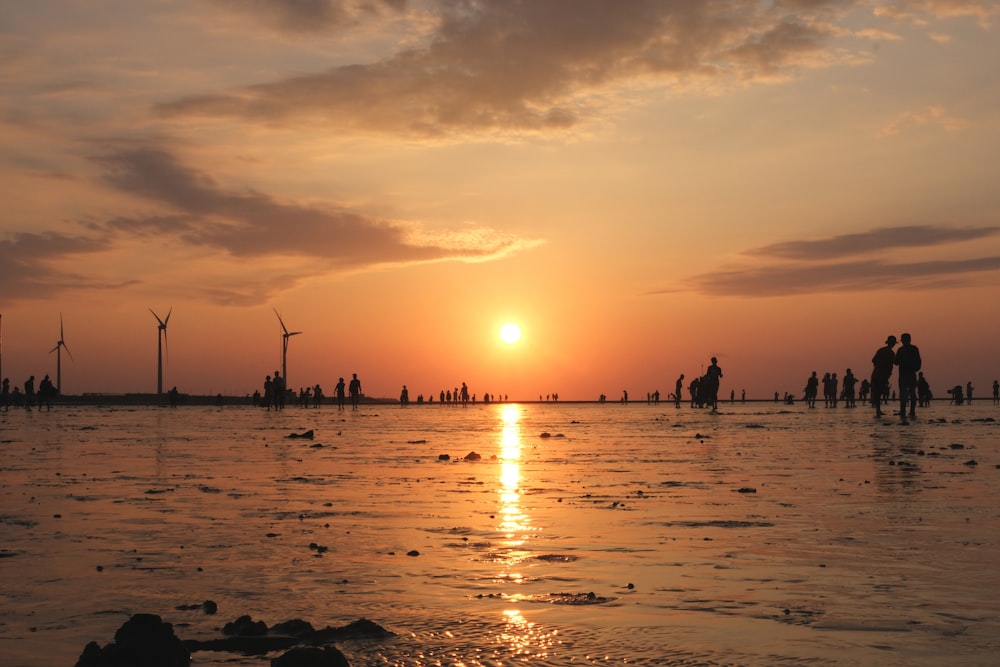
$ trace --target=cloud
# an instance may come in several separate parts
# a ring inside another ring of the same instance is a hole
[[[193,247],[217,249],[238,258],[290,255],[324,260],[330,267],[356,267],[376,264],[422,262],[459,259],[470,260],[495,259],[533,244],[510,235],[453,232],[450,242],[428,243],[431,234],[403,224],[374,218],[342,207],[321,208],[283,201],[259,192],[233,192],[222,187],[209,176],[181,164],[173,155],[157,148],[142,148],[105,155],[95,159],[106,169],[108,182],[116,188],[132,195],[168,206],[174,214],[135,218],[116,218],[104,224],[105,229],[141,236],[168,236]]]
[[[543,132],[576,127],[590,118],[607,90],[640,82],[687,86],[697,82],[772,80],[776,74],[832,62],[834,51],[825,52],[825,45],[837,33],[820,19],[839,4],[830,2],[803,2],[765,6],[760,3],[640,0],[624,3],[605,0],[535,0],[529,3],[500,0],[429,3],[438,10],[437,27],[421,46],[406,48],[375,62],[351,64],[213,94],[185,97],[156,107],[166,117],[209,116],[265,124],[316,122],[360,130],[439,138],[455,132]],[[290,3],[274,3],[289,9],[297,3]],[[321,3],[303,3],[307,7],[330,5]]]
[[[905,263],[892,263],[878,260],[821,264],[800,264],[769,266],[717,271],[694,276],[688,283],[698,292],[715,296],[767,297],[824,292],[853,291],[871,291],[887,289],[930,289],[966,285],[970,281],[962,278],[970,274],[1000,270],[1000,257],[984,257],[964,260],[945,260]]]
[[[0,241],[0,284],[4,285],[2,301],[8,302],[17,299],[47,298],[65,289],[87,287],[85,288],[106,289],[120,286],[124,283],[110,284],[96,281],[81,274],[63,270],[58,265],[68,258],[97,254],[110,246],[107,240],[51,232],[43,233],[15,233]]]
[[[936,127],[948,132],[955,132],[963,130],[968,126],[968,121],[962,118],[949,115],[943,107],[937,106],[932,106],[923,110],[904,112],[899,114],[882,129],[881,136],[886,137],[897,135],[908,130],[927,127]]]
[[[882,228],[865,232],[841,235],[823,239],[787,241],[748,250],[744,254],[752,256],[773,257],[785,259],[823,260],[868,253],[896,248],[911,248],[980,239],[1000,234],[1000,227],[986,227],[956,228],[913,225]]]
[[[317,32],[334,28],[350,27],[372,17],[403,13],[407,8],[408,4],[407,0],[257,0],[250,2],[243,0],[211,0],[217,5],[231,11],[255,17],[263,23],[273,24],[279,29],[294,32]]]
[[[990,26],[992,18],[1000,14],[1000,6],[995,2],[983,2],[979,0],[898,0],[891,5],[883,5],[875,7],[874,12],[876,16],[884,16],[899,20],[904,20],[915,24],[922,25],[926,23],[925,16],[931,16],[939,19],[972,17],[978,19],[978,23],[985,28]]]
[[[7,299],[47,298],[68,290],[84,288],[110,289],[149,281],[162,282],[165,276],[176,285],[197,278],[197,284],[183,287],[217,303],[246,305],[265,301],[270,295],[316,277],[344,271],[358,272],[388,265],[448,261],[478,262],[495,260],[540,245],[539,239],[526,239],[479,226],[455,230],[437,230],[406,222],[383,220],[339,206],[322,207],[281,200],[261,192],[228,190],[207,174],[186,166],[170,153],[158,148],[139,148],[106,153],[93,159],[104,171],[105,182],[113,188],[155,206],[156,212],[82,219],[72,223],[77,233],[12,233],[0,240],[0,277]],[[82,260],[101,269],[88,269],[88,275],[65,269]],[[134,248],[158,250],[138,264]],[[130,277],[115,279],[118,259],[129,264],[118,272]]]
[[[880,257],[860,259],[854,257],[914,248],[924,248],[984,239],[1000,234],[1000,227],[951,228],[940,226],[897,226],[815,240],[787,241],[748,250],[742,254],[751,257],[778,260],[773,263],[721,269],[693,276],[685,284],[699,293],[717,296],[765,297],[825,292],[862,291],[909,288],[929,289],[967,285],[972,282],[972,275],[1000,271],[1000,257],[990,256],[974,258],[902,262]]]

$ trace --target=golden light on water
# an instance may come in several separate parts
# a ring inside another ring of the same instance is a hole
[[[506,553],[498,580],[517,587],[525,581],[525,574],[522,570],[531,554],[529,540],[534,531],[528,514],[522,503],[523,465],[520,418],[522,410],[518,405],[504,405],[500,411],[500,446],[498,484],[499,513],[500,523],[498,527]],[[534,659],[546,657],[550,648],[558,642],[555,631],[546,631],[524,617],[518,608],[503,609],[504,627],[495,637],[498,642],[510,648],[517,657]],[[515,602],[525,597],[510,590],[504,596],[508,601]]]
[[[520,467],[521,443],[519,419],[520,415],[518,406],[507,405],[502,408],[501,415],[502,424],[500,450],[499,495],[501,523],[499,529],[508,540],[507,546],[513,547],[523,545],[523,532],[527,530],[528,521],[522,510],[520,501],[521,471]]]
[[[516,654],[523,657],[544,658],[548,655],[548,650],[557,643],[557,631],[544,631],[536,623],[526,620],[518,609],[505,609],[503,613],[506,626],[497,638],[502,643],[512,648]]]

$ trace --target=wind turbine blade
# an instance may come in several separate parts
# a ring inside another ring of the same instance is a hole
[[[50,350],[50,353],[55,352],[59,349],[61,343],[57,343],[57,345]]]
[[[66,351],[68,355],[71,360],[74,360],[73,357],[65,343],[61,341],[61,344]]]
[[[298,335],[303,333],[305,332],[300,331],[296,331],[286,334],[290,337],[291,336]]]
[[[62,341],[64,337],[63,330],[63,317],[61,313],[60,314],[60,341]]]
[[[167,316],[167,321],[155,313],[151,307],[148,311],[152,313],[154,318],[155,316],[156,321],[160,323],[160,328],[164,330],[167,326],[167,322],[170,318],[169,313]]]
[[[280,315],[276,309],[275,307],[274,311],[279,320],[279,322],[283,331],[286,336],[288,335],[288,331]]]
[[[167,327],[166,326],[169,321],[172,311],[172,306],[171,306],[166,317],[163,322],[164,327]]]

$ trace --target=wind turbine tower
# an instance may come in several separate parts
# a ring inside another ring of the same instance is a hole
[[[65,343],[64,339],[62,314],[60,314],[60,337],[55,346],[49,353],[56,352],[57,356],[57,371],[56,386],[57,394],[61,395],[61,350],[66,349],[67,353],[72,361],[72,355]]]
[[[158,322],[158,345],[157,368],[157,394],[163,394],[162,380],[163,378],[163,362],[167,346],[167,327],[172,311],[172,306],[166,317],[162,319],[150,308],[149,310],[154,316]]]
[[[304,333],[300,331],[289,332],[277,310],[273,309],[278,318],[282,331],[282,366],[281,371],[286,390],[291,388],[288,383],[287,368],[286,364],[287,360],[287,351],[290,337]]]

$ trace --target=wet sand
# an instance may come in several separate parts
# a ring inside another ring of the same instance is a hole
[[[395,638],[341,643],[352,665],[632,664],[637,665],[992,665],[1000,661],[1000,605],[998,587],[1000,409],[982,401],[969,408],[937,403],[908,426],[872,418],[871,411],[724,403],[719,414],[662,404],[478,406],[366,406],[358,411],[289,408],[279,414],[249,407],[64,406],[50,413],[0,412],[0,596],[0,655],[7,666],[73,665],[87,641],[111,642],[116,629],[134,612],[159,613],[183,639],[217,639],[222,625],[246,613],[269,624],[300,617],[319,627],[368,618],[396,633]],[[195,665],[267,665],[269,657],[197,652]],[[197,607],[205,599],[218,604],[214,617]],[[311,430],[314,439],[286,437]]]

